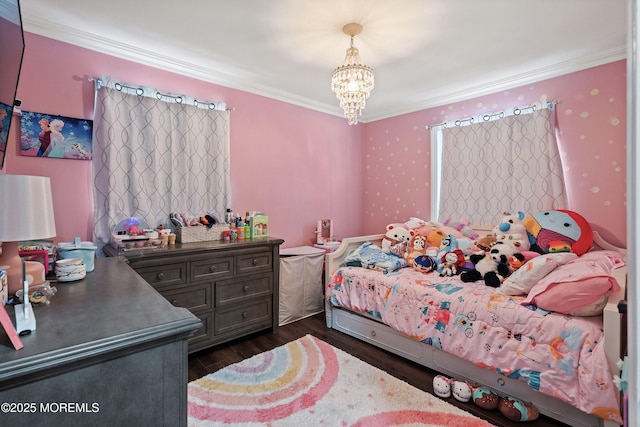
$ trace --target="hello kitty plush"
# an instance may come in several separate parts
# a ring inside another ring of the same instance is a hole
[[[438,375],[434,377],[433,384],[434,394],[439,397],[445,398],[449,398],[451,395],[451,380],[443,375]]]
[[[472,389],[470,385],[466,381],[462,380],[452,379],[451,384],[452,394],[455,399],[461,402],[470,402],[472,395]]]

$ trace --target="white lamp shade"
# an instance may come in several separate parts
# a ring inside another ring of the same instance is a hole
[[[0,242],[14,242],[28,240],[51,238],[55,237],[56,233],[50,178],[48,177],[4,174],[0,176]]]

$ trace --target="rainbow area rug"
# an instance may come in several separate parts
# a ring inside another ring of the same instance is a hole
[[[356,426],[368,427],[401,425],[423,426],[486,427],[491,424],[410,385],[308,334],[302,338],[222,369],[190,383],[188,387],[188,426],[297,426]]]

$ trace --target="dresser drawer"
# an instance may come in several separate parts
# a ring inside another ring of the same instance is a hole
[[[215,307],[220,307],[226,305],[235,303],[249,298],[261,296],[268,296],[272,294],[273,290],[272,279],[272,275],[259,275],[257,276],[251,276],[239,279],[232,279],[219,281],[215,283]]]
[[[263,251],[265,252],[259,252],[237,255],[237,270],[238,274],[242,273],[257,272],[263,272],[272,271],[272,252]]]
[[[192,281],[230,276],[234,274],[234,258],[231,256],[225,257],[210,258],[199,260],[190,261],[190,277]]]
[[[201,328],[196,331],[188,340],[188,352],[191,353],[200,349],[211,346],[210,342],[213,335],[213,316],[211,312],[195,313],[193,314],[199,318],[202,324]]]
[[[150,284],[155,287],[161,287],[186,283],[187,279],[187,265],[186,261],[181,263],[163,264],[151,267],[134,268],[136,272],[146,280]]]
[[[164,296],[174,306],[187,308],[191,311],[198,310],[207,310],[212,308],[212,283],[200,283],[202,284],[192,285],[187,287],[173,288],[160,291],[160,294]]]
[[[271,298],[265,298],[256,300],[231,309],[218,309],[214,310],[214,334],[218,335],[246,327],[256,328],[263,326],[268,327],[272,325],[272,302]]]

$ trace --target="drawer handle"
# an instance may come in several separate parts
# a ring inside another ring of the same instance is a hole
[[[179,300],[175,299],[171,301],[171,304],[175,306],[179,305],[178,304],[178,301]]]
[[[252,261],[252,265],[255,266],[259,265],[258,264],[258,260],[257,259],[253,259]]]
[[[504,379],[503,378],[499,378],[498,377],[497,382],[500,386],[504,386],[506,383]]]
[[[163,280],[165,278],[165,274],[161,272],[162,273],[158,273],[157,275],[157,279],[159,280]]]
[[[247,317],[248,319],[248,311],[247,313],[246,311],[242,313],[242,317],[246,319]]]
[[[216,272],[216,266],[212,265],[209,268],[209,272],[212,273]]]
[[[376,336],[376,331],[374,330],[371,331],[371,336],[374,337]]]
[[[250,288],[249,285],[245,285],[243,288],[243,290],[244,292],[248,292]]]

